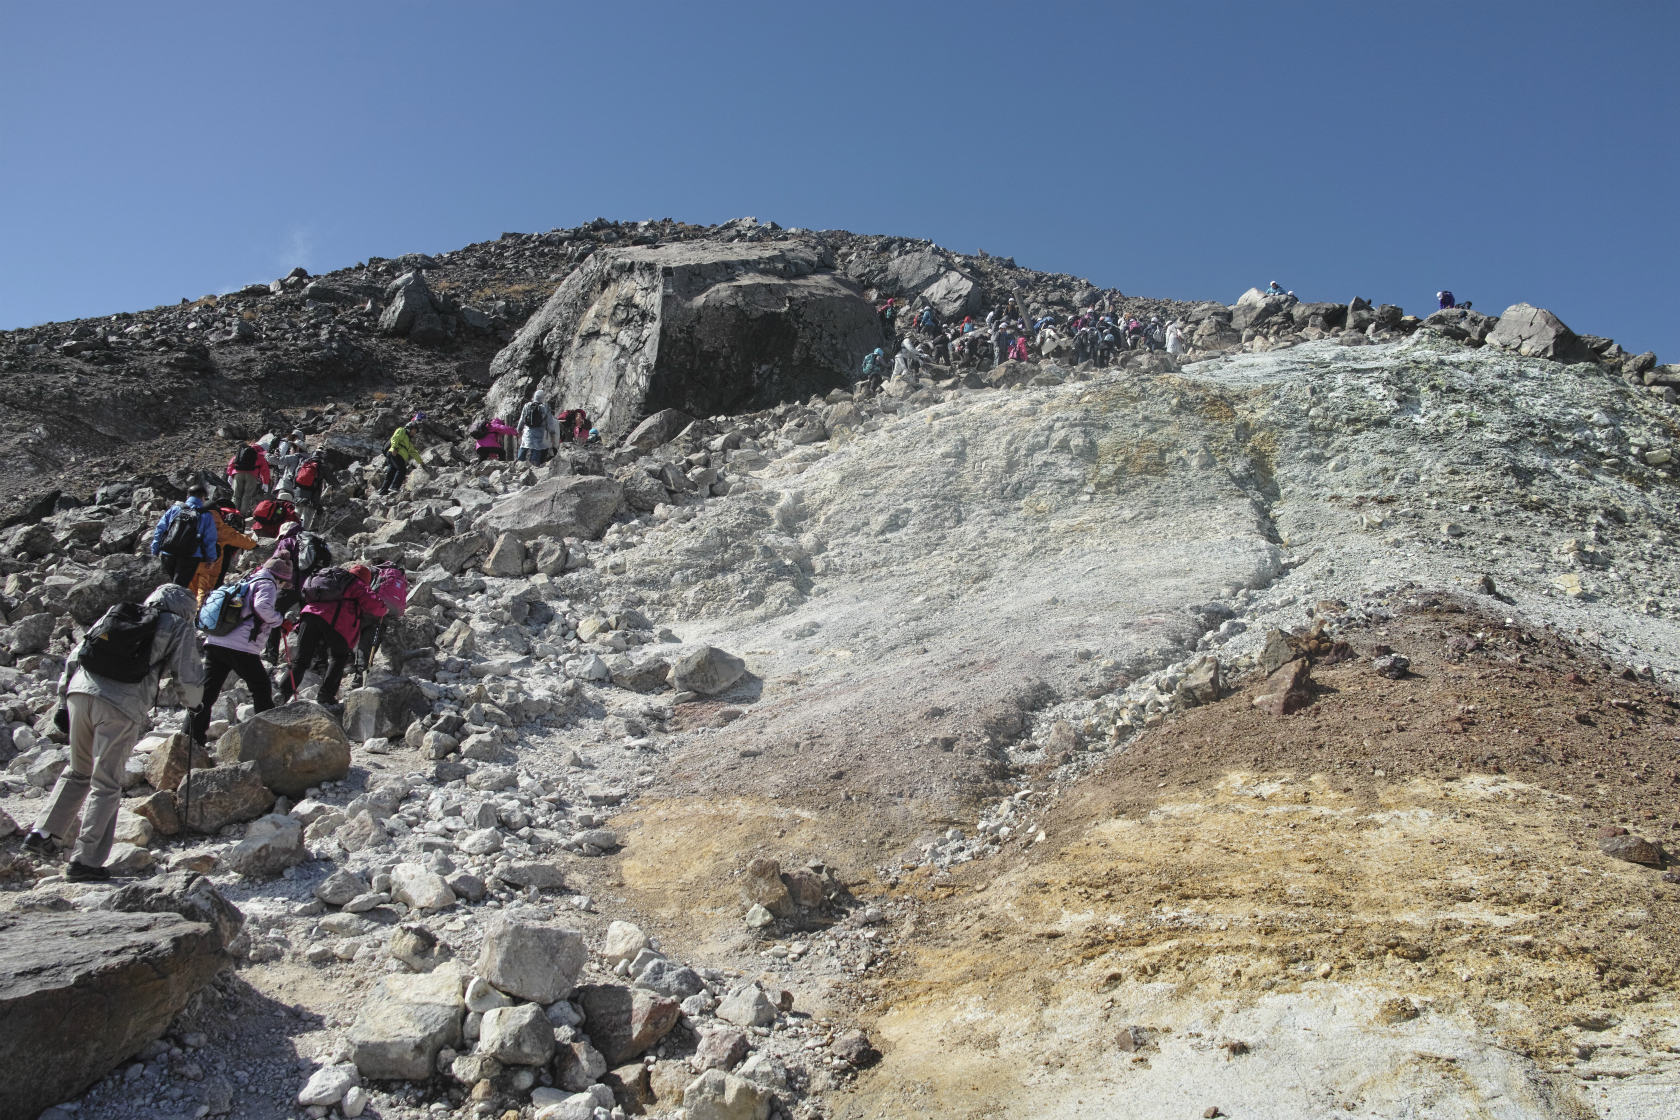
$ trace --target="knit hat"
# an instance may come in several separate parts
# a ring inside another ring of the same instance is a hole
[[[357,563],[349,566],[348,570],[361,581],[367,583],[371,583],[373,576],[373,570],[364,564]]]
[[[276,579],[285,582],[290,582],[294,575],[293,565],[289,559],[283,556],[273,556],[261,566],[272,572]]]

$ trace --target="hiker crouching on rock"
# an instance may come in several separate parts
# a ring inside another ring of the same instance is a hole
[[[264,450],[257,443],[248,443],[241,446],[230,459],[226,469],[226,477],[231,481],[233,501],[242,515],[249,516],[256,503],[272,484],[271,468]]]
[[[345,568],[327,568],[310,576],[301,589],[305,601],[298,628],[301,640],[280,687],[281,702],[289,702],[299,690],[304,676],[322,650],[328,654],[330,665],[317,693],[317,703],[335,705],[339,688],[366,619],[377,619],[387,614],[387,605],[370,590],[374,572],[365,565],[358,564]]]
[[[67,662],[59,687],[71,757],[55,786],[45,812],[23,843],[27,849],[43,856],[51,851],[51,840],[64,838],[80,810],[81,826],[66,873],[68,879],[82,881],[110,878],[105,864],[110,855],[128,755],[146,726],[163,674],[175,678],[185,703],[194,707],[201,701],[205,672],[196,637],[196,604],[190,591],[172,583],[156,589],[144,602],[147,609],[124,617],[121,629],[112,628],[77,647]],[[89,631],[101,631],[123,607],[117,607]]]
[[[188,498],[166,510],[155,528],[150,545],[152,555],[159,557],[164,577],[185,588],[192,582],[201,563],[219,556],[218,532],[214,521],[206,508],[209,490],[204,484],[194,484],[188,491]]]
[[[424,419],[423,413],[416,413],[409,422],[397,428],[392,435],[385,453],[386,471],[379,492],[383,494],[393,493],[401,488],[411,465],[418,460],[419,454],[413,439],[413,433]]]
[[[528,461],[540,466],[550,458],[559,441],[559,423],[552,411],[545,403],[545,394],[539,389],[521,411],[518,423],[519,433],[519,446],[517,457],[520,461]]]
[[[196,706],[188,725],[188,733],[193,743],[202,745],[206,740],[213,707],[230,673],[237,674],[250,690],[255,711],[261,712],[274,707],[272,685],[261,657],[269,635],[284,618],[279,605],[282,588],[292,581],[293,567],[285,557],[271,557],[246,582],[245,600],[237,624],[227,633],[205,635],[205,678],[201,703]]]

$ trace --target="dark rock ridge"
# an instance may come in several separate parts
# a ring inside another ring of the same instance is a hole
[[[489,410],[512,420],[535,389],[546,390],[551,401],[586,409],[604,433],[618,436],[648,412],[671,408],[699,416],[758,408],[849,385],[859,357],[885,341],[874,308],[857,284],[835,270],[831,253],[813,238],[797,238],[766,243],[726,244],[693,243],[603,250],[566,279],[493,362]]]

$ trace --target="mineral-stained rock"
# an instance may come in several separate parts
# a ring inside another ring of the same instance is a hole
[[[393,974],[382,979],[364,1003],[349,1033],[352,1060],[365,1078],[424,1080],[432,1075],[439,1049],[460,1044],[464,1012],[463,977],[452,968],[441,968],[426,974]]]
[[[497,988],[518,998],[542,1004],[549,1004],[569,996],[588,956],[581,934],[574,930],[538,925],[499,915],[489,923],[475,972]]]
[[[264,814],[274,804],[275,795],[264,785],[257,762],[251,761],[192,772],[182,783],[176,797],[182,808],[186,826],[201,833],[214,834],[227,825],[256,818]]]
[[[678,1001],[646,991],[633,989],[613,984],[594,984],[578,987],[574,999],[585,1012],[584,1029],[609,1066],[618,1066],[634,1059],[654,1045],[674,1027],[680,1015]]]
[[[676,662],[671,671],[672,681],[676,688],[710,696],[724,692],[739,680],[746,670],[745,662],[741,658],[711,646],[704,646],[687,654]]]
[[[746,868],[741,881],[741,888],[744,900],[750,904],[761,905],[775,917],[791,917],[795,911],[795,904],[781,875],[778,861],[762,858],[754,858]]]
[[[556,1056],[557,1079],[562,1087],[573,1092],[583,1092],[600,1080],[609,1067],[604,1058],[595,1047],[586,1041],[576,1041],[559,1047]]]
[[[882,344],[879,320],[855,283],[834,270],[828,249],[812,241],[793,239],[747,244],[688,243],[598,251],[572,273],[493,361],[490,411],[513,416],[535,388],[544,388],[555,399],[586,408],[603,433],[623,434],[637,417],[671,407],[697,417],[759,407],[844,387],[852,378],[858,356]]]
[[[215,756],[222,763],[256,762],[264,785],[278,793],[299,798],[311,787],[343,778],[348,772],[351,758],[351,744],[336,719],[320,705],[301,700],[260,712],[228,730],[216,744]]]
[[[599,476],[565,476],[548,478],[510,494],[497,502],[479,518],[477,528],[492,534],[509,532],[526,541],[542,537],[570,537],[597,539],[606,529],[623,500],[623,487],[617,480]]]
[[[0,914],[0,1052],[6,1059],[6,1076],[0,1079],[0,1116],[33,1117],[52,1104],[70,1099],[160,1034],[191,997],[229,961],[214,927],[172,913],[85,912]]]
[[[701,1036],[694,1057],[694,1063],[703,1070],[710,1069],[731,1070],[743,1060],[750,1050],[744,1031],[727,1027],[719,1027],[704,1032]]]
[[[1221,693],[1221,680],[1220,663],[1217,657],[1207,656],[1198,660],[1179,683],[1175,691],[1175,698],[1186,707],[1212,703],[1218,699]]]
[[[1288,715],[1310,704],[1315,694],[1310,675],[1310,663],[1304,658],[1287,663],[1269,675],[1252,702],[1255,707],[1277,716]]]
[[[1630,834],[1607,837],[1599,840],[1599,849],[1605,854],[1625,861],[1662,868],[1665,864],[1665,852],[1661,845]]]
[[[507,1065],[538,1066],[547,1063],[554,1051],[555,1041],[553,1029],[539,1006],[529,1003],[514,1006],[495,1008],[485,1013],[480,1029],[479,1049]]]

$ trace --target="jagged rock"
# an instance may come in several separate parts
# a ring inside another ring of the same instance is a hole
[[[1585,355],[1576,335],[1549,311],[1521,302],[1506,309],[1486,338],[1487,345],[1515,352],[1526,357],[1542,357],[1562,361],[1585,361]]]
[[[6,1056],[6,1077],[0,1080],[0,1116],[35,1117],[49,1106],[72,1098],[162,1033],[194,994],[228,962],[219,933],[211,925],[175,914],[89,911],[65,913],[0,913],[0,1052]]]
[[[609,1068],[605,1059],[595,1047],[586,1041],[575,1041],[558,1047],[555,1062],[558,1083],[564,1088],[573,1092],[584,1092],[601,1079]]]
[[[636,416],[672,407],[698,417],[822,393],[849,384],[858,357],[883,343],[875,311],[852,281],[834,271],[827,249],[814,241],[790,239],[771,243],[719,245],[696,242],[598,251],[572,273],[493,361],[490,411],[513,416],[535,388],[548,389],[551,399],[586,408],[603,433],[626,432]]]
[[[263,782],[258,763],[250,762],[192,771],[177,790],[177,798],[182,807],[185,826],[201,833],[214,834],[227,825],[254,819],[264,814],[274,804],[275,795]]]
[[[711,646],[704,646],[685,655],[673,665],[671,673],[672,682],[676,688],[709,696],[724,692],[738,681],[746,671],[746,664],[741,658]]]
[[[762,858],[756,858],[748,864],[742,877],[741,889],[744,900],[749,903],[762,906],[774,917],[791,917],[795,912],[795,905],[780,872],[778,861]]]
[[[453,969],[441,968],[430,973],[389,975],[381,980],[364,1003],[349,1032],[350,1057],[364,1078],[424,1080],[432,1075],[440,1049],[459,1045],[464,1014],[463,977]]]
[[[430,711],[430,705],[418,684],[405,676],[380,680],[344,694],[343,736],[353,743],[380,737],[400,737],[414,718]]]
[[[1304,658],[1286,663],[1268,676],[1253,701],[1254,706],[1273,715],[1282,716],[1290,714],[1310,704],[1314,697],[1313,684],[1310,677],[1310,662]]]
[[[547,1005],[570,995],[587,958],[587,952],[581,935],[577,930],[540,926],[499,915],[488,925],[475,972],[499,989],[518,998]]]
[[[623,446],[646,453],[668,442],[690,424],[694,422],[694,418],[677,409],[662,409],[649,416],[635,427],[623,440]]]
[[[656,958],[648,963],[636,977],[634,985],[664,997],[680,1001],[706,990],[704,980],[692,969],[662,958]]]
[[[508,531],[526,542],[543,537],[574,537],[598,540],[623,502],[623,487],[617,480],[598,476],[566,476],[545,479],[501,499],[479,518],[477,528],[496,534]]]
[[[707,1069],[683,1090],[682,1102],[689,1120],[767,1120],[774,1097],[769,1089],[745,1078],[719,1069]]]
[[[650,657],[637,661],[626,654],[606,660],[612,685],[642,693],[654,692],[665,686],[669,679],[671,670],[670,664],[662,658]]]
[[[441,339],[441,330],[436,323],[436,312],[430,291],[420,271],[411,271],[391,283],[386,292],[389,302],[379,317],[379,328],[382,333],[394,336],[407,336],[417,342],[433,342]],[[417,330],[423,337],[414,337]]]
[[[371,889],[366,878],[348,869],[338,868],[314,888],[314,896],[329,906],[341,906]]]
[[[744,985],[727,994],[720,1002],[716,1013],[719,1018],[745,1028],[766,1026],[774,1022],[777,1014],[777,1007],[765,991],[755,983]]]
[[[1286,297],[1268,294],[1257,288],[1249,288],[1232,308],[1230,327],[1239,332],[1266,322],[1289,308],[1290,302]]]
[[[250,825],[244,838],[222,858],[225,866],[241,876],[252,879],[267,879],[280,875],[285,869],[309,858],[304,845],[302,823],[293,817],[281,814],[269,814],[256,820]]]
[[[315,1071],[297,1096],[296,1101],[301,1106],[338,1106],[348,1091],[360,1084],[360,1075],[355,1065],[346,1063],[323,1067]]]
[[[453,574],[458,574],[466,569],[476,558],[485,554],[492,547],[495,537],[490,533],[474,531],[449,537],[434,544],[425,553],[424,562],[427,566],[436,565]]]
[[[1401,679],[1408,674],[1410,662],[1404,655],[1390,653],[1373,659],[1372,666],[1375,672],[1379,675],[1389,679]]]
[[[604,1084],[597,1084],[582,1092],[577,1093],[555,1102],[547,1103],[538,1108],[533,1120],[593,1120],[597,1109],[610,1110],[615,1102],[611,1088]]]
[[[1443,308],[1422,319],[1422,326],[1454,340],[1480,346],[1484,343],[1497,321],[1474,310],[1460,308]]]
[[[623,488],[624,503],[629,509],[643,513],[651,512],[660,505],[670,501],[670,493],[662,483],[637,467],[631,467],[624,471],[620,477]]]
[[[554,1053],[555,1041],[554,1032],[541,1007],[528,1003],[515,1006],[495,1008],[485,1013],[480,1030],[479,1049],[507,1065],[538,1066],[546,1064]]]
[[[647,992],[612,984],[580,985],[573,1000],[582,1007],[585,1015],[584,1029],[609,1066],[619,1066],[639,1056],[665,1036],[675,1025],[680,1015],[679,1002]]]
[[[748,1055],[749,1047],[745,1033],[738,1029],[719,1027],[702,1033],[693,1060],[702,1071],[712,1069],[727,1071],[735,1068]]]
[[[72,617],[79,624],[85,627],[98,620],[108,609],[126,598],[125,589],[121,580],[113,573],[103,572],[73,584],[65,594],[65,603]]]
[[[517,535],[511,532],[503,532],[498,537],[494,546],[484,563],[483,570],[486,575],[505,577],[518,577],[523,575],[527,554],[527,549]]]
[[[255,762],[264,784],[276,792],[294,797],[302,796],[309,788],[347,776],[351,759],[351,744],[336,719],[320,705],[300,700],[261,712],[228,730],[216,744],[215,755],[219,763]]]
[[[798,868],[783,874],[782,878],[789,895],[796,907],[803,909],[815,909],[821,907],[827,897],[827,885],[821,876],[809,868]]]
[[[14,657],[21,657],[44,651],[51,638],[55,623],[55,617],[49,612],[38,612],[25,616],[14,625],[0,632],[0,644],[9,650]]]
[[[1207,656],[1198,660],[1180,681],[1175,690],[1175,699],[1183,706],[1188,707],[1208,704],[1218,700],[1221,694],[1221,666],[1217,657]]]

